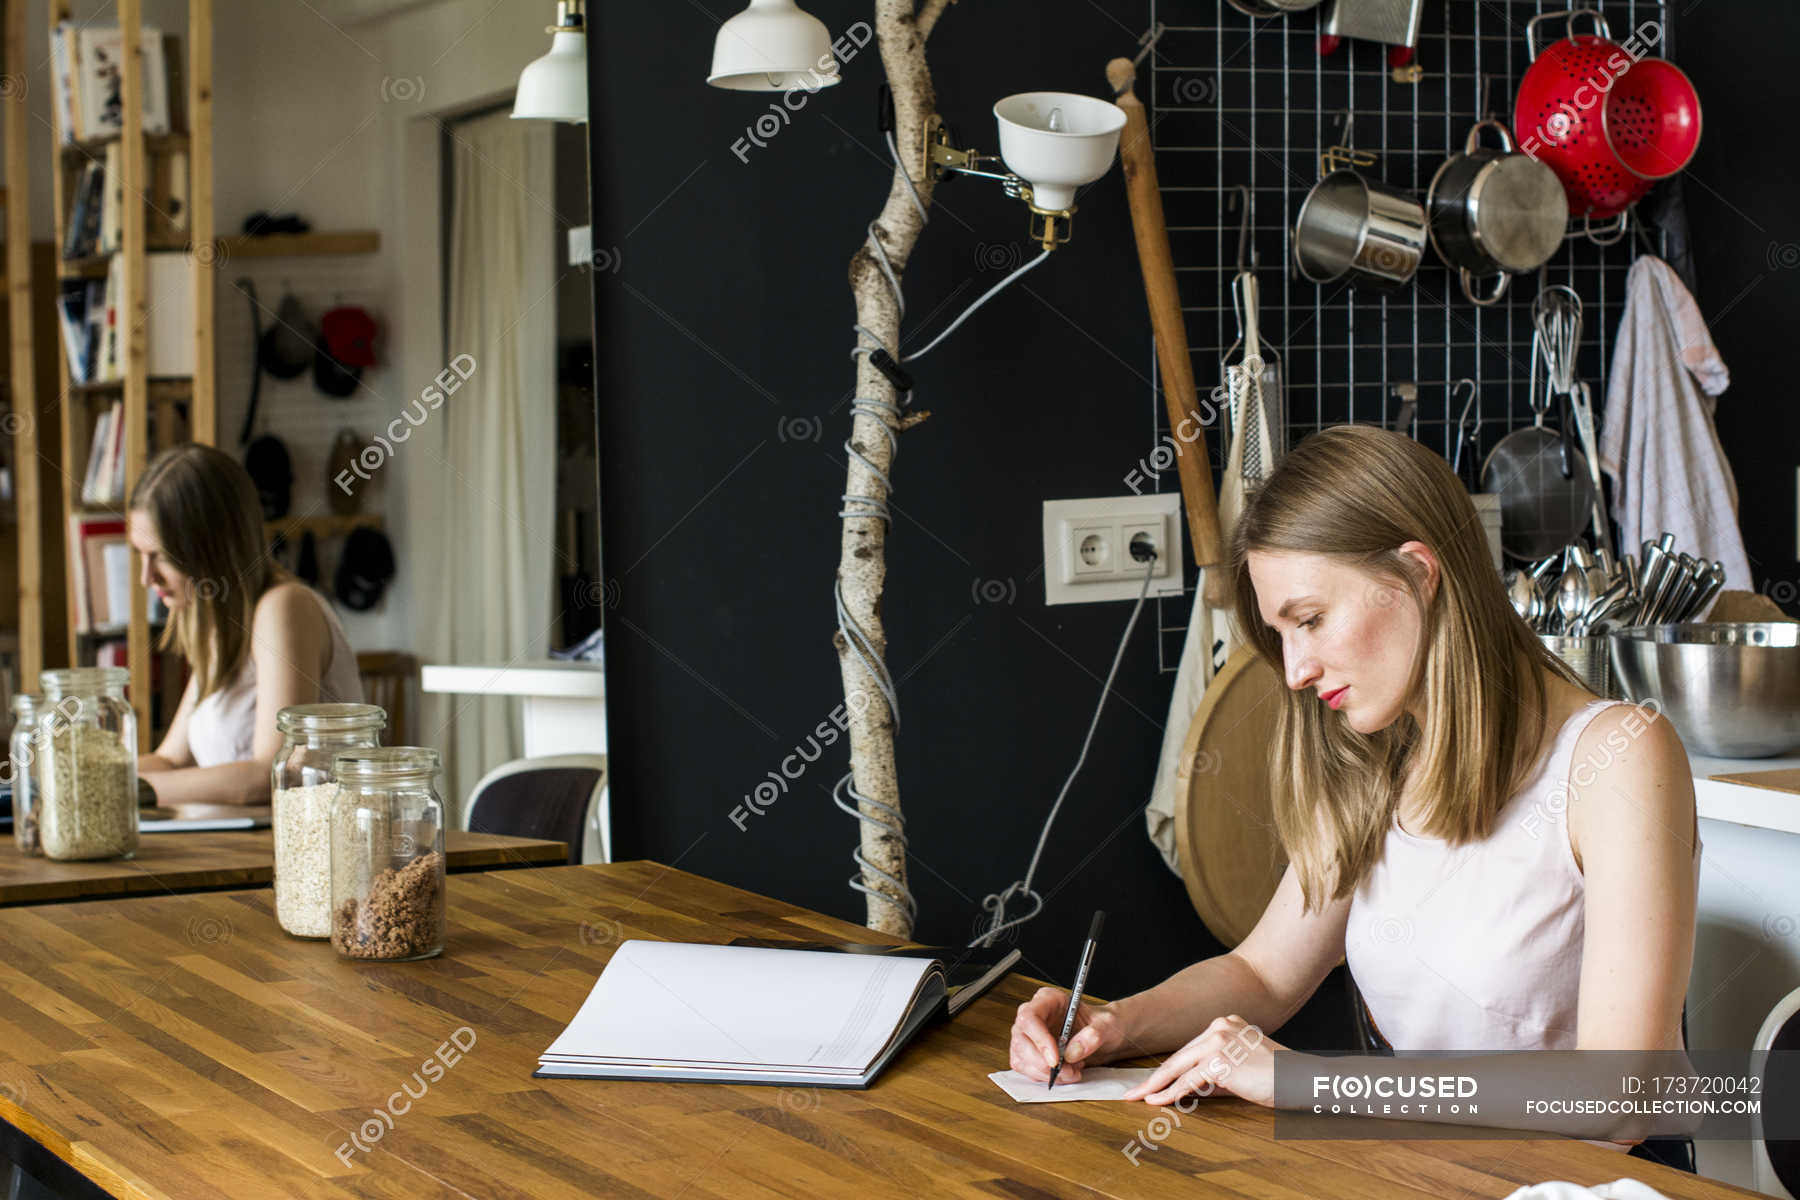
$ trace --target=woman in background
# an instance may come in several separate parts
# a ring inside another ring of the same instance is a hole
[[[180,650],[190,674],[178,708],[159,748],[138,760],[139,777],[150,784],[162,806],[182,804],[264,805],[269,803],[271,766],[282,745],[275,718],[284,706],[362,700],[355,655],[326,599],[284,571],[267,553],[259,498],[247,471],[229,455],[209,446],[186,444],[162,452],[147,465],[131,495],[127,536],[142,559],[141,577],[170,610],[160,647]]]

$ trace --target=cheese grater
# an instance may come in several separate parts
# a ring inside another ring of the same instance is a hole
[[[1363,39],[1412,48],[1416,45],[1423,9],[1423,0],[1336,0],[1326,19],[1324,32],[1328,35]]]

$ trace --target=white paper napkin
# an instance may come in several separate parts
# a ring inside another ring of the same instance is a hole
[[[1090,1100],[1121,1101],[1125,1093],[1152,1074],[1154,1068],[1119,1068],[1097,1067],[1084,1069],[1081,1080],[1073,1082],[1058,1082],[1054,1088],[1046,1089],[1044,1082],[1031,1079],[1016,1071],[1008,1070],[992,1073],[988,1077],[1014,1100],[1021,1103],[1039,1103]]]

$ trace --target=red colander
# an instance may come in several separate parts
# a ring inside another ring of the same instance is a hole
[[[1624,46],[1612,41],[1604,18],[1593,8],[1541,15],[1529,22],[1526,36],[1533,60],[1522,79],[1515,109],[1515,134],[1520,150],[1547,164],[1563,183],[1572,215],[1596,219],[1613,218],[1645,195],[1655,181],[1681,171],[1693,157],[1702,130],[1698,95],[1683,71],[1664,59],[1641,57],[1648,44],[1639,29]],[[1540,21],[1567,17],[1569,35],[1538,51],[1535,34]],[[1592,16],[1598,35],[1576,35],[1572,23],[1581,15]]]

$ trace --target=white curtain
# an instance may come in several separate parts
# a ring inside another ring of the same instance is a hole
[[[543,121],[515,121],[501,114],[449,126],[452,167],[445,368],[470,376],[438,409],[444,465],[422,490],[437,510],[427,522],[436,545],[417,584],[428,662],[505,665],[545,657],[552,621],[555,454],[555,284],[552,129]],[[468,790],[485,771],[521,755],[520,701],[455,695],[430,698],[425,725],[444,758],[443,794],[458,819]]]

